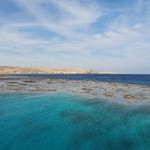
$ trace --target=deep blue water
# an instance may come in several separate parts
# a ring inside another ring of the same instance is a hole
[[[17,75],[20,76],[27,76],[36,78],[37,77],[48,78],[61,79],[78,80],[87,80],[96,81],[113,82],[127,83],[134,84],[140,84],[150,86],[150,74],[54,74],[56,75],[50,74],[51,75],[45,74],[33,74],[29,75]]]
[[[0,150],[150,150],[150,109],[149,105],[145,106],[127,105],[119,104],[98,99],[86,99],[82,97],[60,94],[55,95],[33,94],[1,94],[0,97]]]

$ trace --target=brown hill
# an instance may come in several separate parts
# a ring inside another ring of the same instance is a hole
[[[0,66],[0,74],[96,74],[97,72],[92,70],[78,69],[63,69],[51,68],[35,67],[21,67],[15,66],[17,67],[11,66]]]

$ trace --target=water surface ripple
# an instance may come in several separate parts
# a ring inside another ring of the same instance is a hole
[[[150,109],[149,105],[125,105],[117,103],[104,100],[96,99],[87,99],[82,97],[69,95],[59,94],[52,95],[40,94],[0,94],[0,150],[150,150]]]

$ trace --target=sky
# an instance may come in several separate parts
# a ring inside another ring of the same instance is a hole
[[[150,0],[0,0],[0,66],[27,66],[59,68],[77,68],[90,69],[105,72],[136,73],[150,73]]]

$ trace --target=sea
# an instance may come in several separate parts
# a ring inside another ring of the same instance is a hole
[[[28,94],[22,93],[13,93],[0,93],[0,150],[150,150],[150,105],[146,105],[142,104],[138,105],[134,104],[123,104],[98,98],[90,98],[64,93],[50,94],[46,93],[38,94],[33,93]],[[58,78],[72,80],[86,80],[110,82],[117,82],[135,84],[140,84],[148,86],[150,85],[150,75],[79,75],[22,75],[25,76],[29,76],[33,78],[41,77],[46,78]]]
[[[109,82],[125,83],[132,84],[138,84],[150,86],[150,74],[26,74],[22,75],[16,75],[14,76],[23,77],[21,76],[25,77],[40,78],[45,78],[60,79],[77,80],[85,80],[92,81]]]

